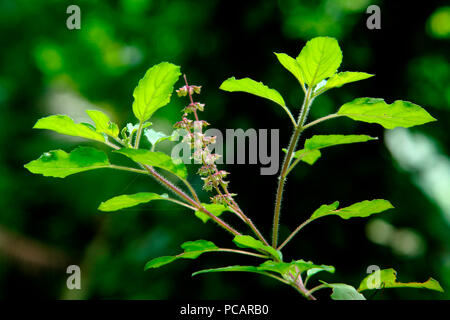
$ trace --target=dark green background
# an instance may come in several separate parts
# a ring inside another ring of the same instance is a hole
[[[384,131],[380,126],[340,119],[325,123],[306,133],[362,133],[380,137],[379,141],[332,148],[312,167],[305,164],[298,167],[288,182],[283,206],[281,236],[285,236],[320,205],[338,200],[344,205],[367,199],[382,198],[390,200],[396,208],[371,219],[343,220],[331,217],[310,225],[285,248],[285,259],[302,259],[336,266],[336,275],[322,275],[324,280],[358,285],[369,265],[396,268],[400,281],[424,281],[430,276],[436,278],[447,291],[443,294],[415,289],[391,289],[377,294],[374,299],[446,299],[450,297],[450,198],[449,73],[449,8],[440,1],[428,0],[424,6],[405,1],[332,0],[312,1],[281,0],[277,1],[196,1],[188,0],[52,1],[0,0],[0,298],[156,299],[277,298],[297,298],[297,293],[287,286],[250,274],[213,274],[191,278],[189,274],[199,269],[236,264],[256,264],[256,259],[224,254],[205,255],[195,261],[180,261],[157,270],[143,272],[144,263],[155,256],[179,253],[179,244],[187,240],[206,239],[226,247],[232,246],[229,235],[211,223],[203,224],[188,211],[169,204],[158,202],[111,214],[99,213],[96,208],[100,202],[119,194],[143,191],[163,192],[162,187],[148,178],[127,173],[100,170],[57,179],[33,175],[23,168],[23,164],[39,157],[42,152],[59,148],[69,151],[78,144],[89,145],[93,143],[30,129],[38,118],[55,113],[67,114],[79,121],[87,120],[82,111],[93,106],[106,112],[122,126],[134,120],[131,111],[133,89],[148,68],[163,60],[180,65],[192,83],[204,86],[200,100],[207,105],[202,117],[216,128],[280,128],[280,146],[286,146],[291,132],[289,120],[277,105],[249,95],[224,93],[218,89],[222,81],[231,76],[253,78],[279,90],[296,114],[303,95],[295,79],[280,66],[272,52],[284,52],[295,57],[307,40],[316,36],[328,35],[338,38],[344,57],[340,70],[361,71],[377,74],[374,78],[331,91],[316,101],[310,119],[334,112],[340,105],[357,97],[366,96],[408,100],[423,106],[440,121],[400,132],[397,137],[416,137],[410,145],[400,138],[392,148],[402,148],[403,159],[396,157],[387,146]],[[240,204],[266,235],[270,235],[276,176],[259,176],[259,165],[229,165],[231,188]],[[185,101],[174,96],[170,104],[156,113],[153,119],[156,128],[168,133]],[[66,267],[70,264],[81,265],[82,291],[66,290]],[[365,10],[372,3],[381,7],[382,30],[367,30]],[[68,30],[66,9],[72,3],[81,7],[81,30]],[[391,224],[389,240],[384,245],[374,242],[387,233],[381,221]],[[200,179],[194,176],[191,181],[201,193]]]

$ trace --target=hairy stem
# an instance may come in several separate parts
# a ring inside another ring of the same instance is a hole
[[[309,300],[318,300],[305,288],[301,275],[301,273],[298,269],[296,275],[293,275],[290,271],[289,276],[293,281],[291,285],[295,288],[304,296]]]
[[[326,116],[325,116],[321,118],[315,120],[303,126],[303,130],[307,130],[306,129],[319,123],[333,118],[341,117],[343,115],[335,114],[331,114]]]
[[[200,204],[201,202],[196,192],[195,193],[195,189],[192,186],[187,180],[183,179],[181,179],[186,186],[189,190],[191,194],[194,198],[196,202]]]
[[[132,172],[144,174],[148,174],[149,173],[145,170],[138,169],[134,168],[121,166],[115,165],[109,165],[109,168],[119,170]]]
[[[242,254],[252,256],[261,258],[266,259],[268,258],[266,257],[268,256],[255,253],[242,250],[233,249],[223,248],[219,248],[218,252],[219,251],[222,252],[226,252]]]
[[[277,190],[273,222],[272,245],[275,249],[277,246],[280,214],[281,206],[281,202],[288,169],[292,159],[292,155],[298,142],[301,132],[304,130],[303,125],[311,103],[312,102],[310,98],[312,90],[310,86],[305,95],[302,108],[299,117],[298,123],[290,140],[286,156],[285,156],[279,178]]]
[[[308,219],[297,227],[287,238],[277,249],[280,250],[298,233],[302,228],[312,221]]]
[[[265,245],[270,245],[267,241],[263,236],[259,230],[254,224],[250,218],[248,218],[240,208],[236,201],[230,196],[231,201],[234,206],[239,212],[241,216],[241,217],[244,221],[252,230],[255,234]],[[221,185],[224,190],[227,196],[231,194],[229,192],[225,185]]]
[[[143,165],[146,170],[154,177],[160,182],[181,198],[189,203],[198,210],[208,215],[211,219],[217,223],[222,227],[234,235],[240,235],[240,233],[221,219],[204,208],[202,205],[191,198],[184,192],[169,181],[164,177],[157,172],[153,167],[147,165]]]
[[[194,211],[195,211],[197,210],[198,209],[185,203],[181,201],[179,201],[175,199],[170,198],[166,198],[165,200],[175,203],[190,209]]]
[[[293,169],[301,160],[303,158],[307,155],[311,153],[312,152],[306,152],[304,153],[298,157],[296,159],[289,167],[286,173],[287,176]]]

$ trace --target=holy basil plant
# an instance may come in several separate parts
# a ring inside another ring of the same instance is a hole
[[[146,264],[145,269],[158,268],[180,259],[194,259],[211,252],[224,252],[245,255],[260,259],[260,263],[249,265],[236,265],[198,271],[194,275],[216,272],[248,272],[268,276],[292,287],[307,299],[315,300],[314,294],[317,290],[329,288],[332,299],[366,299],[362,292],[383,288],[421,288],[443,291],[438,282],[432,278],[422,283],[414,282],[404,283],[397,281],[394,269],[380,270],[364,278],[358,288],[344,283],[328,283],[319,280],[315,287],[309,288],[310,279],[321,272],[335,273],[335,267],[300,259],[285,261],[281,251],[297,233],[308,224],[333,215],[345,219],[370,216],[392,209],[393,205],[387,200],[380,199],[364,200],[356,203],[341,205],[338,201],[328,204],[318,204],[318,208],[285,239],[280,244],[278,236],[282,197],[287,176],[301,161],[311,166],[319,159],[326,148],[347,144],[369,142],[377,139],[367,135],[314,135],[308,138],[298,147],[301,134],[306,130],[324,121],[340,117],[381,125],[386,129],[405,128],[436,121],[427,111],[413,103],[400,100],[389,103],[379,98],[361,97],[344,104],[334,113],[307,123],[307,115],[316,97],[329,91],[349,83],[370,78],[372,74],[348,71],[338,72],[342,59],[342,53],[337,41],[328,37],[319,37],[309,40],[296,59],[284,53],[274,53],[281,65],[295,77],[304,93],[304,99],[297,118],[293,115],[279,92],[249,78],[237,79],[233,77],[224,81],[219,89],[231,92],[246,92],[272,101],[284,110],[292,123],[292,136],[285,150],[275,196],[272,237],[270,242],[259,230],[238,204],[226,180],[228,173],[218,168],[216,162],[220,156],[211,152],[208,146],[215,143],[215,137],[207,136],[202,132],[209,123],[200,119],[199,114],[204,108],[204,104],[194,101],[194,96],[200,94],[201,86],[189,85],[185,75],[183,86],[176,91],[179,97],[187,97],[188,101],[180,121],[174,124],[174,133],[167,134],[153,130],[149,121],[154,113],[169,103],[176,83],[181,76],[180,67],[165,61],[150,68],[139,82],[133,94],[134,98],[132,109],[138,121],[134,124],[130,123],[121,129],[99,110],[86,110],[93,124],[76,123],[66,115],[54,115],[39,119],[33,128],[52,130],[62,134],[85,138],[108,145],[115,153],[133,161],[136,166],[124,166],[113,164],[104,152],[92,147],[79,147],[69,152],[62,150],[47,151],[39,158],[24,165],[30,172],[51,177],[62,178],[80,172],[103,168],[129,171],[152,177],[165,186],[170,194],[144,191],[134,194],[123,194],[102,202],[98,209],[105,212],[115,211],[158,200],[169,201],[185,207],[203,222],[213,221],[232,236],[233,248],[222,248],[210,241],[203,240],[189,241],[182,244],[180,254],[153,258]],[[193,153],[193,158],[199,164],[198,173],[204,182],[203,188],[212,193],[210,200],[203,202],[189,181],[188,172],[184,163],[156,149],[161,141],[177,141],[181,136]],[[225,211],[234,214],[249,227],[249,234],[243,233],[223,219]],[[139,148],[142,137],[146,137],[151,145],[151,149]],[[182,183],[183,188],[170,181],[167,176],[178,179]]]

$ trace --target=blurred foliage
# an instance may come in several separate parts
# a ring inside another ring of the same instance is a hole
[[[280,110],[251,96],[231,95],[217,90],[220,83],[230,76],[249,76],[281,91],[289,105],[298,106],[302,93],[291,75],[283,71],[272,52],[284,52],[295,56],[308,38],[321,35],[337,36],[344,53],[343,69],[376,73],[376,77],[319,98],[309,117],[314,118],[334,111],[343,103],[357,96],[376,96],[391,101],[398,99],[410,100],[426,108],[440,121],[385,139],[381,128],[344,119],[326,123],[314,130],[321,133],[363,133],[381,137],[378,144],[358,145],[350,157],[347,147],[332,149],[312,167],[299,166],[288,184],[283,210],[281,232],[285,235],[320,205],[338,200],[344,205],[367,199],[388,198],[397,208],[372,220],[342,221],[330,218],[310,226],[286,248],[286,259],[299,258],[337,266],[336,278],[358,286],[369,265],[398,269],[402,281],[425,281],[428,275],[438,279],[446,290],[444,294],[404,289],[385,290],[373,298],[450,298],[450,241],[448,205],[450,182],[447,174],[450,150],[449,121],[449,7],[432,0],[424,7],[406,1],[332,0],[311,1],[283,0],[276,1],[154,0],[76,1],[81,10],[81,30],[68,30],[66,8],[73,2],[53,0],[40,1],[0,0],[0,128],[0,207],[0,297],[165,299],[170,298],[194,298],[295,297],[296,293],[270,280],[239,274],[216,274],[191,279],[190,273],[201,268],[237,264],[237,256],[204,256],[196,262],[182,261],[154,271],[143,272],[144,263],[155,256],[175,253],[184,240],[209,239],[220,245],[228,245],[229,237],[210,223],[204,224],[184,209],[156,202],[141,208],[106,214],[95,210],[101,201],[123,193],[161,190],[161,186],[149,179],[122,172],[101,171],[84,173],[61,180],[31,175],[22,166],[45,151],[61,148],[69,152],[79,140],[30,129],[37,119],[48,114],[67,114],[78,121],[87,120],[83,110],[94,107],[103,110],[122,126],[131,121],[132,91],[147,69],[159,61],[169,61],[182,66],[191,83],[205,86],[200,99],[207,104],[203,117],[217,128],[281,128],[281,145],[287,145],[289,121]],[[265,234],[270,234],[276,176],[259,176],[259,166],[230,165],[231,189],[238,194],[238,200]],[[182,102],[174,97],[169,106],[157,112],[152,120],[156,129],[169,132],[172,123],[179,119]],[[81,291],[66,291],[66,267],[70,264],[80,264],[83,278]],[[382,30],[367,30],[365,9],[371,4],[380,5],[382,15]],[[303,195],[300,208],[291,201],[297,197],[300,189]],[[409,147],[403,153],[389,152],[407,143]],[[194,186],[202,188],[198,178],[193,178]],[[421,149],[414,137],[426,142]],[[408,165],[415,159],[419,159],[420,166]],[[435,160],[426,162],[431,151]],[[441,171],[432,170],[438,163]]]

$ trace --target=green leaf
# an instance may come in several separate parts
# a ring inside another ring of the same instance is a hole
[[[134,100],[132,108],[136,118],[143,122],[149,119],[155,111],[169,103],[173,91],[173,87],[181,75],[179,66],[167,62],[163,62],[150,68],[139,82],[133,93]]]
[[[202,203],[202,205],[206,210],[210,212],[216,216],[220,216],[222,213],[226,211],[233,212],[232,210],[225,206],[220,204],[210,204]],[[205,223],[211,218],[206,214],[204,212],[200,211],[196,210],[198,211],[195,211],[195,215]]]
[[[311,138],[306,139],[304,149],[296,151],[293,155],[294,158],[300,158],[300,160],[312,165],[317,159],[321,157],[321,152],[318,150],[320,149],[332,146],[369,141],[370,140],[376,140],[377,138],[372,137],[365,135],[316,135]]]
[[[183,258],[194,259],[201,255],[204,251],[216,251],[219,249],[213,242],[204,240],[197,240],[195,241],[189,241],[182,244],[181,247],[184,251]]]
[[[293,153],[293,158],[300,158],[300,160],[307,163],[311,165],[315,163],[321,156],[321,152],[318,150],[313,150],[301,149]],[[282,151],[286,153],[287,153],[287,149],[283,147]]]
[[[264,274],[264,272],[257,269],[257,267],[251,266],[241,266],[237,265],[235,266],[231,266],[216,268],[207,269],[198,271],[193,273],[192,276],[195,276],[200,274],[218,272],[251,272],[260,274]]]
[[[330,273],[334,273],[335,271],[335,267],[333,266],[325,265],[321,265],[319,266],[315,266],[307,270],[307,276],[308,278],[320,272],[325,271]]]
[[[289,275],[289,271],[294,276],[299,272],[303,272],[309,270],[313,268],[320,268],[323,270],[325,269],[330,272],[334,272],[334,267],[321,265],[316,265],[311,262],[305,262],[304,260],[300,260],[294,261],[290,263],[271,261],[269,260],[264,262],[258,266],[232,266],[217,268],[202,270],[194,273],[193,276],[204,273],[217,272],[250,272],[267,275],[274,273],[278,274],[288,281],[292,281],[292,279]]]
[[[37,174],[41,174],[45,176],[63,178],[72,174],[90,170],[109,167],[110,163],[105,153],[96,149],[89,147],[79,147],[68,153],[62,150],[55,150],[44,153],[39,159],[31,161],[24,166],[26,168],[31,172]]]
[[[277,57],[279,61],[283,66],[286,69],[294,75],[302,86],[304,86],[304,81],[302,73],[302,70],[297,60],[284,53],[274,53]]]
[[[76,123],[69,117],[65,115],[54,115],[39,119],[36,123],[33,128],[36,129],[46,129],[54,131],[58,133],[62,134],[90,139],[102,142],[105,142],[105,137],[101,133],[97,132],[88,125],[83,123]]]
[[[127,123],[126,128],[126,130],[130,136],[131,135],[133,134],[138,130],[139,126],[139,123],[135,124],[129,123]],[[143,126],[141,127],[144,129],[152,125],[152,122],[144,122]]]
[[[381,125],[387,129],[392,129],[398,127],[402,127],[406,128],[427,123],[429,122],[436,121],[429,113],[419,106],[410,102],[398,100],[388,105],[383,99],[375,98],[358,98],[343,105],[336,114],[346,116],[354,120],[356,120],[371,123],[376,123]]]
[[[314,212],[310,218],[312,220],[325,216],[332,215],[337,215],[343,219],[347,219],[355,217],[365,217],[369,216],[373,214],[379,213],[389,209],[394,208],[390,202],[386,200],[378,199],[373,200],[367,200],[360,202],[354,204],[348,207],[337,209],[340,203],[337,201],[330,205],[323,205],[318,209]]]
[[[122,195],[114,197],[104,202],[102,202],[98,208],[98,210],[108,212],[120,210],[126,208],[132,207],[140,204],[149,202],[153,200],[167,200],[169,195],[165,194],[161,195],[155,193],[143,192],[140,193],[133,194],[127,195]]]
[[[160,256],[162,257],[155,258],[145,264],[145,270],[152,268],[158,268],[162,266],[170,263],[178,259],[176,256]]]
[[[263,242],[252,237],[247,235],[238,235],[234,237],[233,241],[238,247],[243,248],[251,248],[257,250],[263,251],[270,254],[270,255],[276,259],[281,260],[282,260],[282,256],[281,252],[277,250],[270,246],[265,245]]]
[[[345,84],[362,80],[367,79],[374,76],[373,74],[370,74],[362,72],[339,72],[330,77],[323,88],[326,90],[333,88],[337,88],[342,86]]]
[[[363,279],[357,291],[362,291],[371,289],[394,288],[402,288],[406,287],[413,288],[419,288],[433,290],[441,292],[445,292],[444,291],[437,280],[430,278],[425,282],[421,283],[417,282],[411,282],[407,283],[397,282],[396,276],[397,272],[393,269],[385,269],[381,270],[378,270],[372,273]]]
[[[165,133],[153,130],[154,129],[150,128],[144,130],[144,134],[150,143],[154,146],[161,142],[166,140],[175,141],[178,137],[177,131],[173,131],[171,135],[166,135]]]
[[[349,285],[340,283],[330,284],[326,283],[322,281],[322,282],[333,290],[331,297],[334,300],[366,300],[366,298],[353,287]]]
[[[151,166],[160,168],[166,170],[183,179],[187,179],[187,171],[186,166],[182,163],[181,159],[173,159],[169,156],[164,153],[160,152],[156,152],[140,149],[122,148],[122,149],[115,151],[124,155],[136,162]]]
[[[100,133],[104,133],[112,137],[113,137],[117,138],[119,134],[119,129],[117,125],[118,124],[113,123],[107,115],[100,111],[96,110],[86,110],[86,112],[89,116],[94,122],[96,127],[96,131]]]
[[[181,258],[186,259],[195,259],[205,252],[209,252],[218,251],[219,249],[213,242],[204,240],[198,240],[194,241],[189,241],[182,244],[181,247],[185,251],[179,255],[173,256],[166,256],[155,258],[146,263],[145,270],[152,268],[158,268],[174,261]]]
[[[309,40],[296,59],[302,71],[303,78],[308,86],[314,86],[323,80],[335,74],[342,61],[342,53],[336,39],[328,37],[317,37]]]
[[[282,97],[279,92],[266,86],[261,82],[257,82],[249,78],[237,79],[231,77],[223,82],[220,87],[220,89],[230,92],[244,92],[252,94],[272,101],[278,104],[284,108],[286,107],[285,103]]]
[[[369,141],[370,140],[376,140],[377,138],[372,137],[365,135],[316,135],[305,140],[305,149],[310,150],[317,149],[321,149],[327,147],[338,145]]]
[[[335,269],[333,266],[325,265],[317,265],[310,261],[305,261],[301,259],[300,260],[292,261],[290,264],[294,267],[296,271],[302,273],[306,271],[307,271],[307,275],[310,275],[310,273],[314,274],[320,271],[326,271],[331,273],[335,273]]]
[[[281,276],[285,276],[288,272],[292,270],[293,266],[289,263],[285,262],[280,262],[268,260],[264,262],[257,267],[257,270],[262,271],[267,271],[277,273],[281,275]]]
[[[291,119],[295,123],[291,113],[287,107],[282,97],[279,92],[266,86],[261,82],[257,82],[249,78],[237,79],[231,77],[223,82],[220,87],[220,89],[230,92],[244,92],[252,94],[272,101],[276,103],[282,107],[287,113]]]
[[[308,276],[310,270],[314,270],[313,274],[314,274],[320,271],[326,271],[334,273],[335,269],[333,266],[321,265],[317,265],[310,261],[306,261],[302,260],[291,261],[290,263],[284,262],[266,261],[256,268],[261,271],[269,271],[273,272],[278,273],[284,277],[290,272],[294,276],[300,273],[307,271]]]

